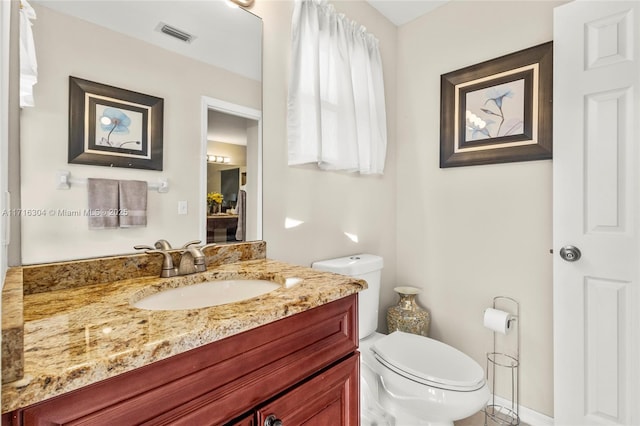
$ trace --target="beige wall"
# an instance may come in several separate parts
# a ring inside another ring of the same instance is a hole
[[[492,333],[482,326],[482,313],[496,295],[512,296],[521,302],[521,404],[545,414],[553,415],[551,247],[551,160],[439,170],[439,94],[440,74],[552,40],[552,10],[559,2],[455,2],[397,29],[364,2],[333,1],[336,8],[361,23],[380,39],[385,75],[389,144],[385,176],[378,178],[322,172],[312,168],[292,168],[286,166],[286,100],[292,3],[287,1],[257,3],[253,11],[264,20],[264,141],[265,239],[268,244],[268,256],[303,265],[319,259],[366,251],[381,255],[385,258],[378,330],[385,331],[384,310],[396,300],[392,288],[397,285],[413,285],[425,290],[418,300],[433,312],[432,335],[466,352],[484,366],[486,352],[491,350]],[[286,230],[283,225],[286,217],[304,221],[300,227]],[[353,243],[343,236],[343,231],[359,234],[359,243]]]
[[[256,109],[261,109],[261,83],[191,60],[88,23],[62,15],[43,7],[37,7],[38,19],[33,31],[38,50],[39,80],[35,88],[36,107],[23,109],[21,113],[21,173],[22,205],[23,209],[84,209],[87,205],[86,187],[72,187],[69,191],[55,190],[55,176],[58,169],[68,170],[77,178],[98,177],[120,179],[137,179],[155,182],[162,176],[169,179],[170,191],[165,194],[148,191],[148,224],[146,228],[89,231],[86,217],[50,217],[22,218],[22,263],[31,263],[80,258],[133,251],[134,244],[151,244],[159,238],[165,238],[177,245],[200,237],[198,210],[200,205],[201,129],[201,96],[212,97]],[[69,75],[164,98],[164,171],[154,171],[67,164],[68,92]],[[189,214],[177,215],[177,203],[182,200],[188,201]]]
[[[460,349],[485,366],[485,353],[492,348],[492,333],[482,326],[483,310],[492,304],[492,297],[503,295],[518,299],[521,307],[521,404],[547,415],[553,415],[552,312],[552,216],[551,195],[552,169],[550,160],[446,169],[439,169],[439,75],[552,40],[552,10],[558,2],[509,2],[455,1],[400,28],[398,38],[398,165],[398,200],[412,200],[397,205],[397,282],[406,285],[414,285],[424,289],[418,300],[432,312],[432,336]]]
[[[432,335],[468,353],[484,366],[486,352],[491,350],[492,334],[482,326],[482,313],[496,295],[509,295],[521,301],[521,404],[545,414],[553,415],[551,248],[551,161],[541,161],[439,170],[439,94],[440,74],[552,40],[552,10],[559,2],[454,2],[396,30],[364,2],[333,2],[336,8],[367,27],[380,39],[385,75],[389,144],[385,177],[377,178],[321,172],[312,168],[291,168],[286,166],[286,94],[289,60],[289,37],[292,2],[258,2],[253,10],[264,19],[265,208],[264,217],[268,256],[305,265],[314,260],[360,252],[378,253],[385,258],[379,329],[385,331],[384,310],[395,301],[393,286],[410,285],[424,288],[418,301],[433,312]],[[286,217],[305,221],[303,225],[292,229],[283,229]],[[344,238],[343,231],[359,234],[360,242],[356,244]]]
[[[396,28],[366,2],[334,2],[337,9],[363,25],[379,39],[383,63],[387,112],[388,148],[384,176],[377,177],[321,171],[313,167],[287,167],[286,108],[290,53],[290,32],[293,1],[257,1],[252,11],[263,18],[264,32],[263,72],[264,150],[264,238],[267,243],[268,257],[308,266],[312,261],[365,252],[384,256],[385,266],[383,277],[382,305],[390,304],[393,297],[390,288],[394,286],[396,241],[395,230],[396,203],[396,110]],[[295,228],[285,229],[285,218],[301,220],[303,224]],[[360,241],[354,244],[343,232],[356,234]]]

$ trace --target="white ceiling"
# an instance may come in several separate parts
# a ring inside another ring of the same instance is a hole
[[[449,0],[368,0],[366,1],[379,11],[393,23],[398,27],[417,18],[425,14],[446,3]]]
[[[254,15],[240,8],[230,8],[225,0],[204,1],[196,0],[185,1],[145,0],[31,0],[32,2],[93,23],[178,53],[216,66],[255,80],[261,80],[262,21]],[[158,31],[157,27],[161,22],[175,27],[197,37],[189,44],[172,38]]]

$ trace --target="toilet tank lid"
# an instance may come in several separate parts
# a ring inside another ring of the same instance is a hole
[[[313,262],[312,264],[312,268],[341,274],[343,275],[354,276],[380,270],[383,268],[383,260],[380,256],[369,254],[358,254],[344,257]]]

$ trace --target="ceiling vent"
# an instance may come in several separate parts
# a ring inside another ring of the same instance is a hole
[[[163,33],[180,40],[187,43],[191,43],[196,37],[184,31],[170,25],[160,22],[156,29]]]

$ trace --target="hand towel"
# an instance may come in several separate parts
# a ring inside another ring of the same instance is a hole
[[[147,194],[148,190],[146,181],[121,180],[119,183],[119,199],[120,227],[124,228],[135,227],[146,227],[147,223]]]
[[[118,224],[118,218],[117,213],[119,201],[118,200],[118,181],[107,179],[99,179],[89,178],[87,183],[88,191],[88,203],[89,213],[88,217],[89,225],[89,229],[108,229],[117,228]]]
[[[246,206],[246,193],[244,190],[240,190],[237,202],[236,209],[236,214],[238,215],[238,219],[236,233],[235,237],[237,241],[245,241],[246,237],[245,231],[246,227],[246,212],[245,214]]]

